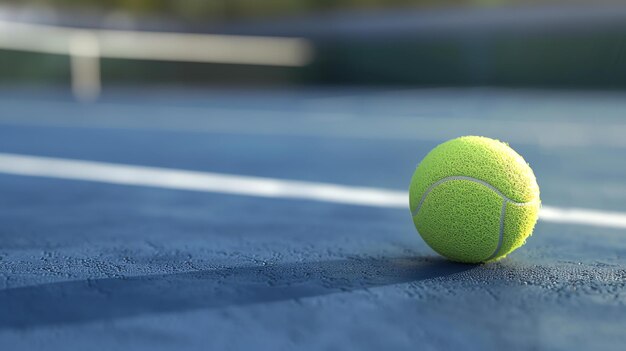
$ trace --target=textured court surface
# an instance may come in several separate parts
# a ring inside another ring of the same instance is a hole
[[[485,265],[452,264],[436,256],[418,237],[407,210],[230,195],[0,174],[0,350],[88,350],[235,349],[259,350],[324,349],[474,350],[531,349],[568,350],[622,350],[626,342],[626,229],[540,222],[527,245],[498,263]],[[0,152],[138,165],[405,190],[417,162],[439,142],[462,134],[480,134],[509,141],[535,169],[545,205],[626,212],[626,121],[626,96],[619,93],[569,93],[493,90],[363,90],[135,92],[129,89],[112,92],[94,106],[75,104],[62,94],[0,91]]]

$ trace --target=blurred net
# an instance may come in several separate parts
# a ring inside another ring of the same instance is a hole
[[[82,29],[34,24],[0,21],[0,49],[60,55],[67,55],[69,59],[72,91],[79,100],[92,100],[100,94],[102,84],[100,61],[105,58],[118,59],[231,64],[288,67],[299,67],[307,64],[312,59],[312,48],[307,40],[299,38],[195,34],[160,32]]]

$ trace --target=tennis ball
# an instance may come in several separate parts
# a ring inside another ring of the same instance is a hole
[[[428,245],[438,253],[454,261],[473,263],[499,260],[523,244],[531,234],[538,217],[540,205],[539,188],[532,170],[525,160],[505,143],[490,138],[475,136],[466,136],[447,141],[433,149],[418,166],[411,180],[410,189],[410,208],[416,229]]]

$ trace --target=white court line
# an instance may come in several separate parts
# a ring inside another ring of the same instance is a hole
[[[126,165],[109,163],[0,153],[0,173],[28,176],[32,176],[100,182],[114,184],[155,187],[162,188],[276,198],[288,198],[366,206],[408,209],[408,196],[406,192],[364,187],[355,187],[331,184],[223,174],[150,167]],[[600,211],[596,210],[559,208],[548,206],[542,206],[540,220],[550,222],[587,225],[603,227],[626,228],[626,213]]]

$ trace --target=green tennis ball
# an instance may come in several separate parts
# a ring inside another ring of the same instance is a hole
[[[429,246],[440,254],[454,261],[474,263],[498,260],[524,244],[531,234],[537,220],[540,206],[539,189],[533,171],[523,158],[506,144],[490,138],[475,136],[467,136],[451,140],[437,146],[422,160],[411,179],[410,190],[410,208],[416,229]]]

